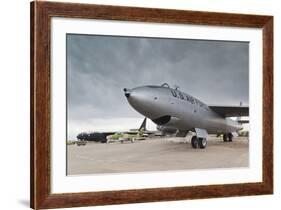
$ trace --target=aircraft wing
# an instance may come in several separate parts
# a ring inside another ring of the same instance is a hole
[[[245,116],[249,116],[249,107],[241,106],[209,106],[209,108],[213,110],[215,112],[224,117],[234,117]]]

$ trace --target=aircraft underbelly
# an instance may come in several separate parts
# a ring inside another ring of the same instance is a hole
[[[235,127],[228,124],[227,120],[219,116],[214,115],[204,112],[198,113],[198,111],[193,114],[186,115],[182,120],[178,122],[177,127],[178,129],[185,130],[195,130],[193,129],[198,128],[205,129],[209,134],[226,133],[230,133],[236,131]]]
[[[226,133],[231,133],[237,130],[236,129],[234,126],[229,125],[225,119],[224,118],[216,117],[217,118],[213,118],[213,120],[210,120],[208,124],[207,122],[206,129],[209,134]]]

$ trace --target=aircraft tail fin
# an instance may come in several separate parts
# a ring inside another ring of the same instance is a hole
[[[144,118],[144,119],[139,129],[137,130],[140,131],[146,131],[146,124],[147,118]]]

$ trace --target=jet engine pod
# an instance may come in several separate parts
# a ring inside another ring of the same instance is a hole
[[[177,123],[180,119],[176,117],[174,117],[170,115],[167,115],[154,119],[151,120],[158,125],[173,125]]]

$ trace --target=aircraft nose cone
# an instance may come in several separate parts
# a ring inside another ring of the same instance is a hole
[[[134,103],[142,103],[147,100],[147,95],[146,90],[140,89],[141,88],[136,88],[132,89],[124,88],[123,90],[125,95],[129,102]]]
[[[129,98],[131,94],[131,90],[130,90],[126,88],[123,89],[126,97]]]
[[[157,114],[156,116],[158,116],[158,107],[156,103],[157,101],[155,100],[157,93],[153,89],[146,87],[136,87],[138,88],[129,89],[125,88],[123,89],[126,97],[130,105],[137,111],[143,115],[150,118],[155,118],[155,113]]]

